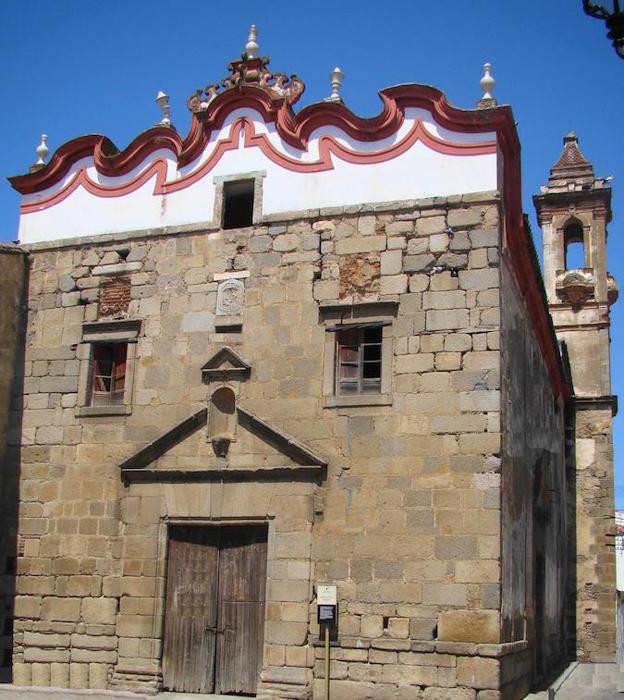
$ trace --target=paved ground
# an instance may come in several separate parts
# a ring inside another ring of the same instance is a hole
[[[618,669],[617,664],[584,664],[574,663],[550,686],[554,691],[554,700],[624,700],[624,692],[618,692],[618,686],[624,690],[624,677]],[[547,700],[549,694],[545,691],[528,696],[527,700]]]

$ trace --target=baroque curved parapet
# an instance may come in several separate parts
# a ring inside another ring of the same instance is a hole
[[[104,135],[79,136],[58,148],[48,163],[30,173],[9,178],[14,188],[24,195],[21,205],[20,239],[25,243],[88,235],[187,225],[220,226],[216,180],[255,176],[263,176],[262,216],[276,216],[285,211],[306,211],[331,207],[498,190],[518,180],[518,145],[511,111],[507,106],[485,110],[462,110],[452,106],[438,89],[422,85],[398,85],[379,92],[383,108],[375,118],[361,118],[338,101],[315,103],[295,113],[292,107],[293,97],[276,91],[275,84],[243,83],[215,95],[201,110],[193,113],[189,133],[183,137],[173,128],[162,123],[145,131],[122,150]],[[122,197],[123,205],[105,202]],[[501,178],[500,156],[506,175]],[[77,217],[76,201],[83,216]]]
[[[360,144],[372,144],[396,137],[405,122],[407,108],[421,109],[430,113],[436,124],[448,131],[467,134],[487,134],[508,127],[511,118],[509,109],[504,107],[489,111],[463,110],[453,107],[439,90],[425,85],[399,85],[379,92],[384,107],[376,117],[366,119],[358,116],[342,104],[323,102],[310,105],[297,114],[293,113],[289,102],[258,87],[246,85],[235,91],[228,91],[216,96],[206,111],[194,113],[188,136],[183,138],[172,128],[159,125],[146,130],[120,151],[108,137],[100,135],[81,136],[66,143],[57,149],[46,166],[34,172],[8,178],[13,187],[22,194],[31,194],[51,188],[61,181],[75,164],[86,158],[92,158],[96,171],[107,177],[121,177],[139,166],[155,152],[165,149],[174,157],[179,169],[197,160],[211,142],[218,138],[217,158],[226,150],[238,147],[241,132],[245,139],[245,147],[257,146],[270,158],[284,167],[301,172],[325,170],[332,168],[332,155],[356,162],[369,163],[387,160],[401,154],[419,140],[437,152],[456,155],[477,155],[496,152],[496,140],[486,137],[481,141],[456,141],[448,136],[443,137],[425,127],[422,119],[414,119],[408,133],[391,145],[374,150],[347,147],[332,133],[318,134],[318,154],[316,158],[291,157],[273,144],[267,134],[256,132],[253,120],[243,117],[233,121],[226,137],[218,137],[229,116],[238,110],[252,109],[265,124],[274,125],[276,133],[284,143],[303,154],[308,154],[312,134],[332,126]],[[155,193],[166,193],[165,188]]]

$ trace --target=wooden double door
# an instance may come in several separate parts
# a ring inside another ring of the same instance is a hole
[[[262,664],[265,604],[267,525],[206,527],[176,525],[169,528],[168,566],[163,657],[163,684],[166,689],[182,692],[255,695]]]

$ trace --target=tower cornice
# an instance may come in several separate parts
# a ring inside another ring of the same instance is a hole
[[[593,187],[587,189],[583,188],[557,191],[545,191],[533,196],[533,201],[540,224],[545,223],[554,215],[568,211],[573,207],[576,211],[591,210],[597,214],[602,214],[606,222],[610,222],[612,218],[611,201],[612,191],[610,187]]]

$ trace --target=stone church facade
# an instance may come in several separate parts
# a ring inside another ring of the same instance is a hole
[[[610,189],[584,158],[572,134],[535,202],[544,232],[544,283],[520,200],[519,145],[511,110],[486,96],[475,110],[456,110],[436,89],[411,84],[382,90],[383,113],[367,121],[352,114],[338,98],[293,112],[304,85],[298,78],[270,74],[253,38],[219,90],[213,85],[189,98],[193,126],[183,139],[165,118],[120,152],[103,137],[81,137],[60,147],[48,163],[10,181],[23,195],[19,246],[0,251],[5,304],[0,320],[9,350],[1,371],[2,419],[7,425],[2,468],[3,661],[16,685],[256,694],[262,698],[323,698],[323,649],[316,617],[316,584],[337,585],[340,617],[331,637],[332,697],[516,700],[572,659],[604,661],[614,656],[614,552],[608,546],[613,506],[611,419],[616,408],[609,373],[609,307],[618,291],[606,268],[606,226],[610,218]],[[583,268],[568,269],[565,250],[580,240],[585,255]]]

